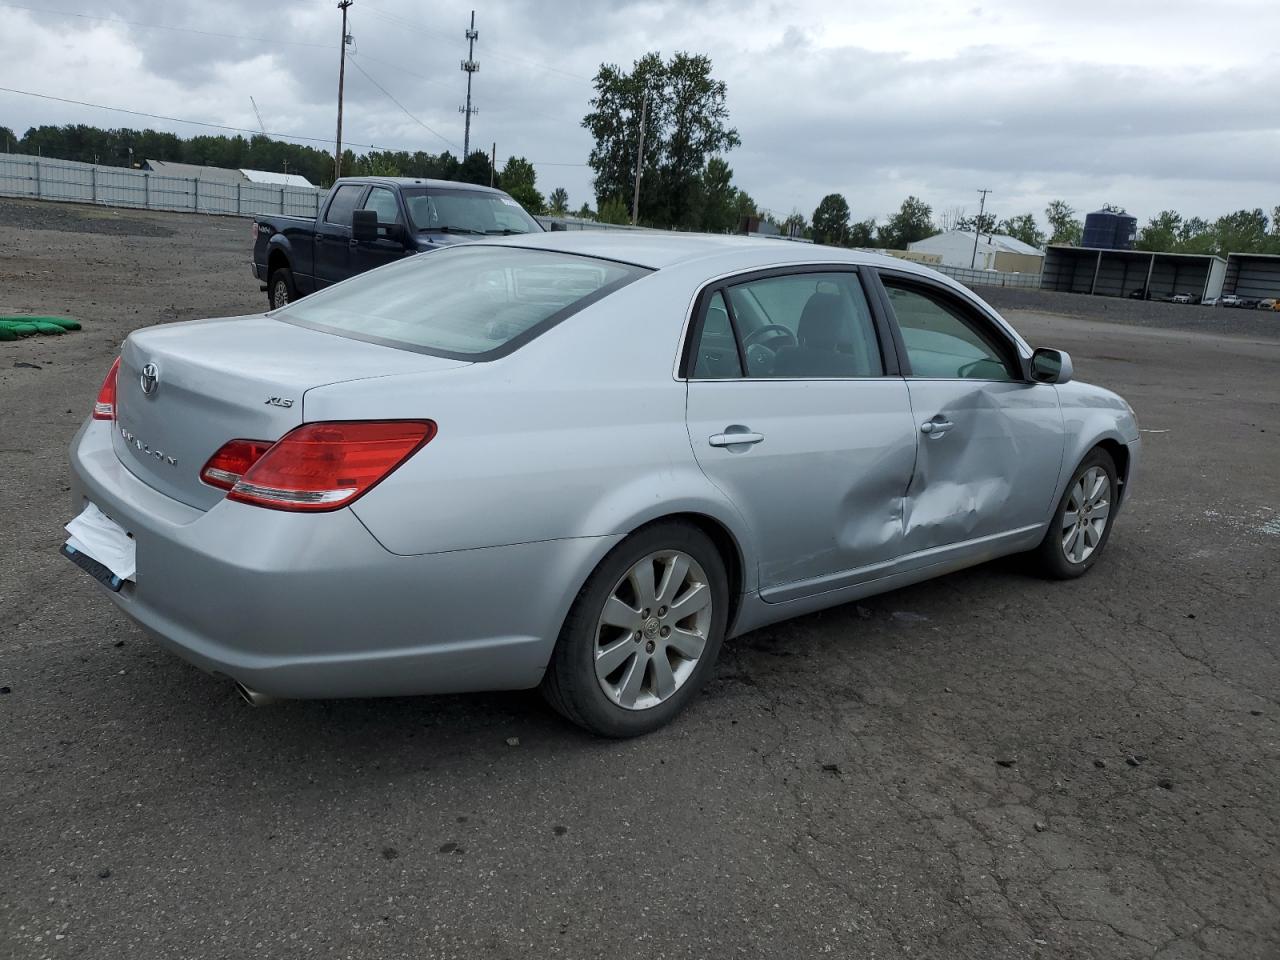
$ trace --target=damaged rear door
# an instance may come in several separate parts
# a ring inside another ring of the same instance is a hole
[[[754,537],[762,599],[779,602],[824,592],[858,580],[858,570],[891,563],[901,554],[902,501],[915,461],[914,424],[905,382],[897,373],[895,354],[885,356],[858,272],[846,267],[798,265],[734,277],[704,291],[695,314],[683,374],[688,378],[687,425],[694,454],[704,474],[734,502]]]
[[[880,276],[903,343],[904,366],[917,433],[917,461],[904,504],[903,553],[908,556],[951,546],[982,551],[1029,534],[1048,520],[1064,451],[1064,431],[1056,387],[1024,381],[1016,344],[990,317],[941,285],[885,271]]]

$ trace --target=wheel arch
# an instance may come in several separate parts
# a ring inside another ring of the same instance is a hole
[[[707,513],[689,510],[658,516],[641,524],[630,531],[629,536],[660,523],[677,522],[688,524],[703,532],[712,542],[724,563],[728,579],[730,609],[726,622],[726,637],[733,635],[736,620],[741,609],[746,579],[747,561],[738,538],[723,521]]]
[[[291,269],[291,262],[287,251],[280,245],[276,245],[270,249],[267,262],[267,272],[268,280],[275,271],[282,268],[287,269]]]

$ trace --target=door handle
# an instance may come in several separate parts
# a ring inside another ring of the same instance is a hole
[[[348,241],[350,247],[356,247],[360,242],[353,238]]]
[[[731,432],[714,434],[707,439],[710,446],[717,447],[725,447],[737,445],[749,445],[759,443],[765,439],[762,434],[751,432]]]
[[[936,418],[925,422],[920,425],[920,431],[924,434],[932,436],[940,436],[950,429],[954,426],[953,422],[943,419]]]

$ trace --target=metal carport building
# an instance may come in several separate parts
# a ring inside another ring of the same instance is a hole
[[[1201,299],[1220,296],[1227,268],[1227,261],[1212,255],[1163,253],[1146,251],[1105,249],[1051,245],[1047,248],[1041,279],[1041,289],[1106,296],[1124,297],[1145,289],[1147,299],[1166,298],[1178,293],[1190,294]]]
[[[1223,292],[1256,299],[1280,298],[1280,254],[1230,253],[1228,257]]]

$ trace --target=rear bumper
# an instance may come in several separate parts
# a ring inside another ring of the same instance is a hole
[[[619,538],[578,538],[405,557],[386,552],[349,509],[305,516],[222,501],[205,513],[159,493],[130,473],[111,450],[110,424],[88,421],[77,434],[71,448],[74,510],[91,500],[135,537],[138,581],[106,595],[161,644],[196,665],[273,696],[295,698],[401,695],[527,688],[539,683],[567,610],[587,574]],[[68,563],[67,575],[84,576]]]

